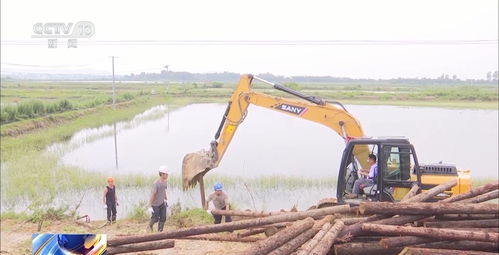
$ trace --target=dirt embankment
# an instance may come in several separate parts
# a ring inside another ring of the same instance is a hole
[[[166,250],[136,253],[134,254],[149,255],[207,255],[234,254],[243,251],[249,247],[251,243],[220,242],[216,241],[182,240],[175,240],[175,248]],[[71,221],[62,221],[46,223],[42,229],[42,233],[98,233],[107,234],[108,238],[131,234],[145,234],[147,223],[133,220],[119,220],[116,224],[96,229],[91,229],[75,223]],[[37,228],[37,224],[33,223],[28,223],[18,220],[1,220],[1,227],[0,254],[22,254],[31,255],[31,237],[32,233],[36,233]],[[97,228],[103,225],[103,221],[90,222],[90,225]],[[171,225],[165,230],[174,229]]]
[[[51,127],[61,125],[65,123],[79,118],[83,116],[91,114],[106,109],[111,109],[113,105],[104,105],[96,107],[70,111],[61,113],[53,114],[33,119],[28,119],[10,123],[6,124],[2,129],[0,136],[4,137],[7,136],[11,136],[13,137],[21,135],[32,132],[37,130]],[[128,102],[124,102],[116,104],[117,109],[126,108],[130,105],[136,103],[133,101]]]

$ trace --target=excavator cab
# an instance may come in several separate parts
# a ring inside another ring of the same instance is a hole
[[[406,138],[356,138],[348,141],[344,150],[340,166],[337,190],[337,199],[339,203],[347,203],[356,204],[363,200],[378,201],[399,201],[410,189],[414,183],[421,184],[421,177],[419,171],[419,166],[414,148]],[[359,145],[363,147],[368,146],[370,154],[374,154],[377,158],[377,174],[371,183],[360,185],[359,189],[360,195],[358,199],[348,199],[347,194],[353,193],[355,182],[360,178],[364,178],[359,175],[360,167],[360,163],[356,157],[354,152]]]

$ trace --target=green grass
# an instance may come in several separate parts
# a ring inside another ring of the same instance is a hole
[[[75,109],[84,109],[91,108],[102,105],[110,105],[112,102],[111,84],[107,83],[87,84],[89,83],[39,82],[2,82],[2,106],[0,110],[1,124],[4,124],[25,119],[31,119],[59,112],[63,112]],[[138,97],[148,96],[153,89],[159,86],[147,85],[137,85],[131,86],[127,84],[118,84],[119,88],[116,98],[116,102],[126,102]]]
[[[5,220],[18,220],[25,221],[29,219],[31,217],[25,212],[18,212],[10,211],[6,211],[1,213],[0,219]]]
[[[128,215],[128,218],[143,222],[147,221],[150,217],[149,213],[146,210],[147,201],[142,201],[134,205],[132,209]]]
[[[167,218],[167,224],[172,225],[181,228],[190,227],[200,225],[212,224],[214,220],[212,215],[205,210],[200,208],[182,208],[180,202],[170,205],[171,216]]]

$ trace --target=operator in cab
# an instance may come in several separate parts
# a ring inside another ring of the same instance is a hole
[[[370,169],[369,170],[365,169],[361,169],[358,173],[362,176],[354,182],[352,193],[345,196],[347,199],[351,199],[358,198],[361,194],[361,190],[366,187],[374,185],[376,181],[376,179],[378,172],[377,163],[377,159],[376,155],[372,154],[369,154],[368,157],[367,161],[370,165]]]

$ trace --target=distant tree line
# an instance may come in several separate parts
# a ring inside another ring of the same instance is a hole
[[[257,76],[270,81],[284,83],[294,82],[301,83],[366,83],[421,84],[489,84],[498,82],[498,71],[488,71],[481,79],[461,79],[455,74],[443,74],[434,78],[404,78],[382,79],[355,79],[346,77],[324,76],[284,76],[267,73],[257,74]],[[116,80],[129,81],[147,81],[170,82],[185,82],[189,83],[196,82],[229,82],[234,83],[239,80],[240,74],[231,72],[207,73],[178,72],[166,70],[159,72],[149,72],[131,73],[128,75],[118,75]],[[17,73],[6,76],[2,76],[2,80],[13,80],[17,79],[26,80],[81,80],[108,81],[112,80],[112,76],[106,75],[76,74],[45,74]]]
[[[270,81],[284,83],[294,82],[303,83],[307,82],[318,83],[395,83],[418,84],[467,84],[472,83],[476,84],[491,83],[496,83],[498,80],[498,72],[489,71],[483,79],[460,79],[456,74],[443,74],[435,78],[405,78],[383,79],[356,79],[344,77],[324,76],[281,76],[268,73],[258,74],[257,76]],[[180,82],[238,82],[240,74],[231,72],[213,73],[201,73],[179,72],[162,70],[160,73],[149,73],[143,72],[136,74],[132,73],[128,75],[121,76],[120,79],[134,81],[157,81]]]

